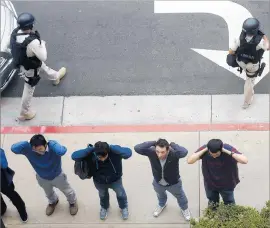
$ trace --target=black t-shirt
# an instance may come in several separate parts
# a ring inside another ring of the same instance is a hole
[[[204,178],[204,183],[207,187],[208,189],[213,190],[233,190],[240,181],[239,179],[237,161],[231,156],[227,154],[222,152],[220,156],[216,158],[214,158],[207,152],[205,152],[201,158],[202,162],[202,171]],[[239,152],[233,147],[228,144],[225,144],[222,146],[226,149],[235,153],[242,154]],[[205,145],[203,146],[197,150],[197,152],[207,147]]]

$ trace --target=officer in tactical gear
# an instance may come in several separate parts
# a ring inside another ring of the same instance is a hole
[[[41,70],[43,70],[47,76],[49,80],[52,80],[54,85],[58,85],[61,79],[65,76],[66,72],[66,68],[62,67],[58,72],[48,67],[45,63],[47,59],[47,52],[45,44],[45,41],[41,40],[39,32],[33,30],[35,19],[33,15],[29,13],[21,13],[17,19],[18,27],[14,29],[11,35],[10,42],[11,51],[13,58],[14,65],[20,69],[21,76],[25,80],[20,113],[18,120],[24,121],[25,120],[30,120],[34,118],[37,113],[30,108],[35,87],[38,83],[40,79],[39,75]]]
[[[261,75],[265,67],[265,63],[261,63],[262,56],[266,50],[269,50],[269,40],[265,35],[260,29],[260,22],[255,18],[249,18],[244,21],[242,28],[242,31],[239,38],[235,39],[234,45],[230,48],[229,53],[227,57],[227,65],[234,67],[238,67],[240,72],[245,71],[247,76],[244,87],[244,100],[243,109],[248,108],[251,104],[253,99],[254,93],[255,78]]]

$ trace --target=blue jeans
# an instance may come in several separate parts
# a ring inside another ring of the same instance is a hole
[[[159,202],[159,206],[164,207],[167,201],[167,196],[166,191],[170,192],[177,200],[178,204],[182,210],[186,210],[188,207],[188,201],[182,186],[182,182],[181,180],[176,184],[168,186],[165,186],[161,185],[154,180],[153,183],[154,190],[156,191],[157,197]]]
[[[231,204],[235,204],[234,194],[234,190],[211,190],[205,185],[204,184],[205,188],[206,195],[209,201],[208,203],[209,207],[211,205],[215,205],[219,204],[220,199],[220,195],[219,197],[220,194],[222,198],[225,205]]]
[[[107,209],[109,208],[109,188],[113,190],[116,194],[117,199],[120,209],[123,209],[128,207],[127,196],[124,188],[122,183],[122,179],[120,177],[120,179],[110,184],[100,184],[94,181],[94,184],[99,193],[100,201],[100,205],[102,208]]]

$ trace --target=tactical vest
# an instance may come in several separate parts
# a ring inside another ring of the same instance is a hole
[[[41,42],[40,38],[38,34],[38,33],[18,33],[18,32],[20,28],[18,27],[14,29],[11,35],[10,41],[11,53],[13,58],[13,62],[16,68],[17,67],[23,66],[26,70],[34,69],[38,69],[42,64],[42,60],[41,62],[36,56],[32,57],[28,57],[26,52],[28,44],[32,42],[33,40],[37,39]],[[29,34],[29,36],[22,42],[24,43],[19,43],[16,41],[16,37],[22,35],[28,35]]]
[[[246,36],[247,35],[243,32],[242,32],[239,38],[240,38],[240,45],[236,52],[238,61],[242,61],[247,64],[248,63],[252,63],[254,64],[259,63],[263,55],[264,51],[263,49],[257,50],[256,49],[257,46],[260,42],[263,36],[264,35],[259,34],[253,37],[250,42],[247,42],[245,38]]]

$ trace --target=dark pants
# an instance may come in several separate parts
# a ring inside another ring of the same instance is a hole
[[[95,186],[99,193],[100,201],[100,206],[105,209],[108,209],[109,207],[109,189],[112,189],[116,194],[117,199],[120,209],[123,209],[128,207],[127,196],[124,188],[122,183],[122,179],[120,179],[110,184],[100,184],[94,181]]]
[[[234,194],[234,190],[213,190],[209,189],[205,184],[205,189],[206,195],[209,201],[208,204],[210,206],[216,207],[219,203],[220,199],[220,195],[219,197],[220,194],[222,198],[225,205],[231,204],[235,204]]]
[[[10,184],[9,185],[4,175],[1,175],[1,192],[9,198],[13,204],[17,209],[20,215],[26,213],[25,203],[24,202],[20,196],[15,190],[15,187],[13,182]],[[1,215],[2,215],[6,212],[7,206],[1,194]]]
[[[1,226],[0,227],[2,228],[6,228],[3,222],[3,221],[1,217]]]
[[[156,192],[159,203],[159,206],[164,207],[167,201],[167,196],[166,191],[170,192],[177,200],[179,206],[182,210],[186,210],[188,207],[188,201],[182,186],[182,182],[181,180],[176,184],[168,186],[163,186],[158,183],[154,180],[153,182],[153,186],[155,191]]]

